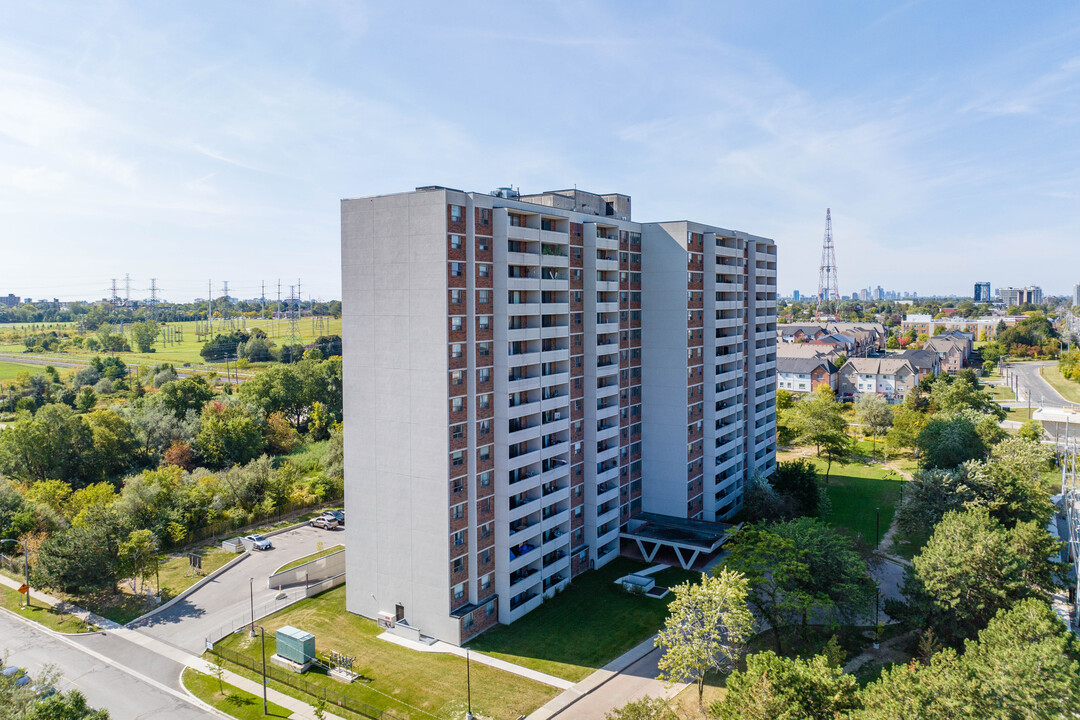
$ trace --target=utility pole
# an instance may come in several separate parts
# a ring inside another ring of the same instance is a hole
[[[212,340],[212,313],[213,315],[212,306],[212,281],[208,279],[208,299],[207,336],[208,340]]]
[[[265,295],[265,281],[261,281],[261,305],[260,318],[265,320],[265,304],[266,300]]]

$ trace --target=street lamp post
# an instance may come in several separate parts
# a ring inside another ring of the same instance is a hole
[[[879,617],[880,603],[880,583],[876,589],[875,600],[875,626],[874,630],[875,634],[874,648],[878,650],[880,643],[880,621]],[[875,535],[875,552],[877,551],[880,540],[880,507],[876,507]]]
[[[21,544],[24,552],[24,567],[26,591],[26,607],[29,608],[31,600],[30,595],[29,565],[28,560],[28,548],[26,542],[11,538],[10,538],[0,540],[0,546],[9,542],[19,544]]]
[[[268,715],[267,688],[266,664],[265,649],[265,631],[262,626],[254,626],[253,624],[252,635],[254,637],[254,628],[257,627],[260,633],[261,643],[262,665],[262,685],[263,689],[264,715]]]
[[[469,649],[466,647],[467,675],[467,709],[466,720],[475,720],[471,710],[471,666]]]
[[[254,579],[252,576],[249,580],[249,592],[251,616],[250,631],[250,636],[254,638],[255,632],[254,618],[253,597],[253,583]]]

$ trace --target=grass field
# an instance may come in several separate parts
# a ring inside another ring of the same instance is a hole
[[[30,364],[26,364],[4,361],[0,361],[0,381],[14,380],[19,374],[25,372],[31,375],[36,375],[43,374],[45,370],[45,365]]]
[[[649,564],[627,558],[617,558],[600,569],[577,576],[563,592],[512,624],[493,628],[470,643],[470,647],[502,659],[576,682],[654,634],[663,624],[672,595],[662,600],[628,594],[613,583],[621,576],[646,568]],[[668,586],[699,579],[700,574],[669,568],[656,582]]]
[[[1021,408],[1006,408],[1006,419],[1023,423],[1031,419],[1030,414],[1035,408],[1030,410],[1026,407]]]
[[[38,623],[51,630],[63,633],[75,633],[86,632],[93,628],[88,628],[84,622],[75,616],[62,612],[33,599],[33,594],[31,590],[31,607],[25,608],[25,596],[5,585],[0,585],[0,606],[34,622]]]
[[[836,527],[841,527],[861,536],[868,544],[873,545],[875,536],[876,508],[881,507],[880,534],[884,535],[892,521],[896,505],[900,498],[900,488],[904,481],[899,479],[896,473],[881,465],[854,463],[842,466],[834,463],[829,481],[824,486],[832,506],[830,514],[825,518],[828,523]],[[826,462],[811,456],[810,461],[815,465],[824,480]]]
[[[275,574],[287,571],[309,562],[319,559],[340,551],[344,549],[344,545],[338,544],[333,546],[316,552],[293,561],[277,569],[271,574]]]
[[[154,353],[131,352],[117,354],[128,364],[152,365],[165,362],[174,363],[183,366],[204,367],[205,363],[199,353],[205,341],[200,341],[195,333],[196,321],[169,323],[168,327],[182,332],[182,341],[165,345],[161,335],[154,345]],[[341,335],[341,318],[305,318],[296,323],[300,343],[310,343],[321,335]],[[290,325],[288,320],[249,320],[245,323],[247,332],[257,327],[266,332],[269,340],[280,346],[289,342]],[[76,350],[66,353],[44,353],[44,356],[79,361],[104,353],[84,350]],[[25,345],[11,337],[0,341],[0,353],[24,353]],[[29,328],[0,324],[0,338],[4,338],[9,330],[30,332]],[[215,320],[214,334],[231,332],[228,327]],[[134,343],[124,327],[129,343],[134,349]],[[234,321],[233,327],[238,330],[244,327]],[[56,329],[55,325],[43,329]]]
[[[1003,385],[994,385],[985,387],[994,401],[1012,401],[1016,399],[1015,393],[1010,387]]]
[[[1040,369],[1040,373],[1045,380],[1068,402],[1080,404],[1080,384],[1065,378],[1062,374],[1059,367],[1055,366],[1048,366]]]
[[[293,713],[289,710],[273,703],[267,703],[268,714],[263,714],[263,698],[239,689],[227,683],[223,683],[219,686],[218,680],[212,676],[200,673],[187,667],[181,676],[184,687],[201,700],[221,711],[240,720],[258,720],[262,718],[288,718]]]
[[[365,678],[350,685],[344,685],[317,671],[306,673],[306,681],[351,694],[359,700],[409,720],[425,720],[432,715],[442,718],[463,717],[466,699],[466,659],[450,654],[416,652],[377,638],[383,631],[375,622],[347,612],[345,608],[345,587],[341,586],[294,605],[263,619],[268,655],[276,651],[274,631],[287,624],[315,634],[317,650],[322,653],[335,650],[358,658],[355,669]],[[471,666],[472,710],[480,716],[509,720],[528,714],[558,694],[560,690],[473,661]],[[219,645],[256,657],[260,656],[259,641],[243,633],[223,639]],[[249,676],[246,670],[230,664],[230,670]]]
[[[220,568],[230,561],[234,559],[239,555],[214,546],[204,546],[191,551],[201,557],[201,570],[196,574],[192,573],[188,554],[178,557],[163,557],[159,567],[158,577],[160,581],[164,601],[176,596],[200,580],[206,575]]]

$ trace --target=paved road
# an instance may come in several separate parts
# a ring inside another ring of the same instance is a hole
[[[660,649],[655,649],[595,690],[551,717],[563,720],[604,720],[606,713],[624,705],[628,702],[646,697],[659,697],[672,698],[684,687],[680,685],[668,689],[663,682],[655,679],[658,673],[658,663],[661,653]]]
[[[205,639],[210,633],[250,613],[253,589],[253,600],[256,610],[275,601],[276,591],[267,589],[267,577],[284,564],[317,551],[319,541],[326,547],[344,543],[344,530],[329,531],[308,526],[270,537],[275,547],[268,551],[247,553],[245,559],[212,580],[190,595],[168,609],[128,627],[171,644],[198,656],[205,650]],[[303,594],[304,588],[287,589],[288,598],[293,599]],[[279,602],[286,605],[288,599]]]
[[[1026,363],[1014,363],[1009,365],[1010,377],[1014,372],[1019,380],[1019,384],[1024,395],[1024,407],[1029,396],[1032,407],[1047,406],[1060,407],[1070,404],[1050,385],[1044,380],[1039,372],[1040,368],[1056,364],[1052,362]]]
[[[63,675],[58,685],[59,690],[80,689],[92,706],[108,709],[113,720],[138,720],[154,718],[168,718],[172,720],[204,720],[217,717],[188,700],[179,689],[180,664],[162,657],[115,636],[103,633],[84,636],[57,636],[47,632],[0,612],[0,652],[7,651],[9,662],[27,669],[31,675],[38,674],[47,663],[57,666]],[[106,660],[98,655],[123,659],[122,663]]]

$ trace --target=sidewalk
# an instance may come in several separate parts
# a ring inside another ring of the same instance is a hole
[[[477,652],[467,652],[465,648],[458,647],[442,641],[437,641],[430,645],[410,640],[384,631],[377,639],[387,641],[418,652],[452,654],[479,663],[538,682],[565,690],[572,687],[573,683],[567,680]]]
[[[583,698],[593,693],[635,664],[642,660],[656,649],[654,635],[596,671],[581,681],[554,698],[528,716],[525,720],[546,720],[558,716]],[[655,689],[660,692],[635,693],[635,695],[645,694],[664,697],[669,700],[687,687],[687,683],[677,683],[669,686],[661,681],[653,679],[649,684],[655,684]],[[635,697],[625,697],[619,696],[611,699],[609,710],[619,707]],[[579,714],[573,717],[585,717]],[[597,715],[597,720],[603,716]]]
[[[119,625],[76,606],[61,601],[41,591],[32,590],[32,601],[38,601],[93,623],[115,635],[192,669],[210,675],[210,663],[164,642]],[[291,717],[300,720],[315,720],[314,708],[306,702],[272,689],[268,688],[267,699],[294,712]],[[261,698],[262,688],[260,683],[226,670],[223,676],[223,681]],[[0,583],[17,590],[22,584],[0,574]],[[224,718],[232,718],[196,698],[199,703]],[[44,632],[64,636],[23,618],[24,622],[30,623]],[[334,720],[345,719],[326,711],[324,717]],[[117,668],[125,669],[123,665],[112,661]],[[184,692],[193,698],[195,697],[184,688]]]
[[[115,630],[121,628],[121,625],[84,609],[51,596],[37,589],[31,588],[31,601],[38,600],[48,605],[106,630]],[[22,583],[0,574],[0,583],[18,591]]]

